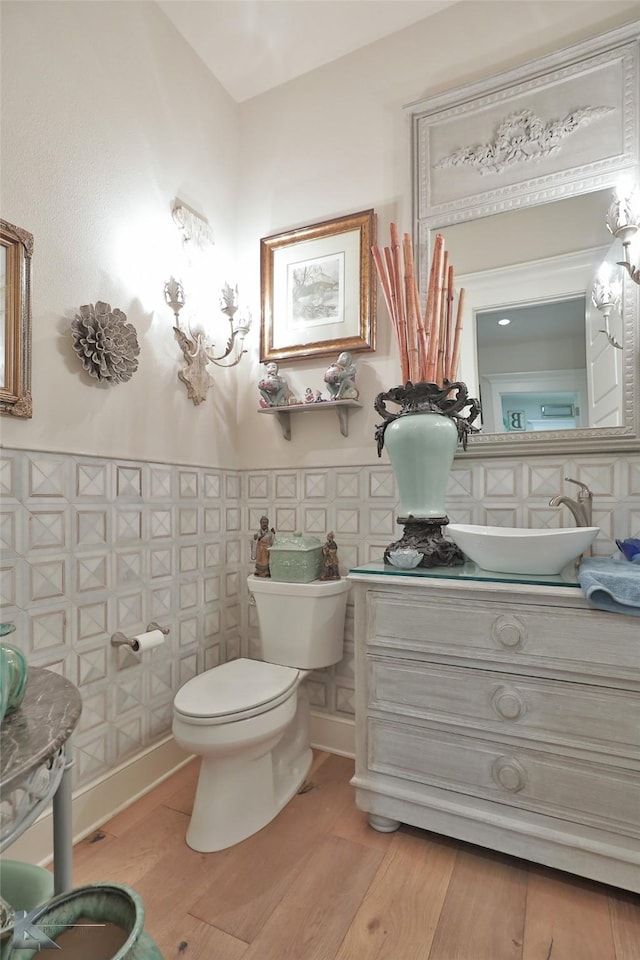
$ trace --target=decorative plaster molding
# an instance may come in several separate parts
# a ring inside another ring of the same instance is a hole
[[[559,151],[564,140],[581,127],[585,126],[611,112],[613,107],[584,107],[572,111],[563,118],[546,122],[531,110],[526,109],[508,116],[499,124],[493,141],[478,145],[462,147],[442,159],[436,164],[436,168],[445,168],[457,166],[471,166],[481,174],[496,173],[521,162],[536,162]]]

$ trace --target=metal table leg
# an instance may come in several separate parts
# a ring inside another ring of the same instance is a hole
[[[72,890],[73,846],[72,821],[72,772],[73,760],[70,743],[68,740],[64,747],[65,757],[65,765],[61,780],[53,799],[53,839],[54,861],[54,891],[55,895]]]

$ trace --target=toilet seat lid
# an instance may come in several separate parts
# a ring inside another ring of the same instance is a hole
[[[299,671],[291,667],[240,658],[217,666],[191,679],[178,690],[174,702],[175,709],[183,715],[198,718],[228,717],[233,715],[259,713],[261,707],[266,709],[275,701],[285,700],[288,692],[295,688],[299,678]]]

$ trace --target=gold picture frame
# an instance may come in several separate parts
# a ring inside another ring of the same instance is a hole
[[[28,418],[32,417],[31,377],[31,267],[33,251],[33,237],[31,233],[0,218],[0,413],[9,414],[15,417]]]
[[[260,361],[265,362],[327,356],[343,351],[375,351],[376,329],[375,304],[376,286],[371,261],[371,247],[376,241],[376,220],[374,211],[370,209],[261,239],[261,328]]]

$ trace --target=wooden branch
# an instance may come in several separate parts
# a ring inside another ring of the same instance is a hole
[[[438,346],[437,339],[438,333],[437,329],[439,317],[440,289],[444,243],[444,238],[441,234],[437,234],[435,240],[431,267],[425,316],[425,325],[429,333],[428,353],[425,374],[425,380],[433,382],[435,378]]]
[[[449,379],[453,381],[457,380],[457,371],[459,358],[464,307],[465,303],[466,292],[463,287],[459,293],[455,331],[454,343],[453,348]]]
[[[419,302],[417,314],[416,309],[415,295],[416,283],[414,268],[413,250],[410,235],[406,232],[403,236],[403,247],[405,278],[405,294],[407,325],[406,331],[407,337],[407,346],[409,361],[409,379],[416,384],[420,379],[419,365],[418,332]]]

